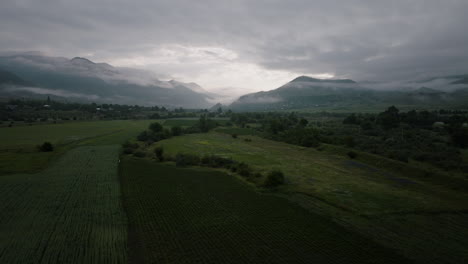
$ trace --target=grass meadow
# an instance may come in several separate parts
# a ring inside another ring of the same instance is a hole
[[[8,127],[0,128],[0,175],[19,173],[31,173],[40,171],[46,168],[49,162],[58,158],[69,150],[79,146],[120,144],[127,139],[134,137],[148,126],[151,120],[123,120],[120,121],[69,122],[69,123],[26,126]],[[37,145],[41,144],[46,141],[51,142],[56,149],[52,152],[37,152]]]

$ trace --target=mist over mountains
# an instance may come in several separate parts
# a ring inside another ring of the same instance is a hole
[[[210,108],[220,100],[224,103],[240,95],[241,89],[227,88],[218,94],[206,90],[195,83],[185,83],[174,80],[166,81],[159,80],[155,73],[138,69],[114,67],[106,63],[95,63],[85,58],[77,57],[70,59],[59,57],[51,57],[35,54],[14,54],[0,56],[0,97],[4,99],[17,97],[43,99],[47,96],[65,101],[150,105],[158,105],[170,107],[199,108]],[[434,77],[421,80],[404,81],[396,80],[385,82],[360,82],[349,79],[319,79],[306,76],[300,76],[276,89],[242,95],[227,108],[240,111],[265,111],[337,107],[350,108],[354,107],[387,105],[454,106],[465,106],[468,101],[468,75],[454,75]]]
[[[161,105],[173,107],[204,108],[211,106],[210,97],[203,88],[194,83],[184,83],[173,80],[169,81],[161,81],[151,72],[137,69],[114,67],[106,63],[95,63],[87,59],[78,57],[71,59],[59,57],[50,57],[31,54],[21,54],[17,55],[0,56],[0,89],[2,97],[17,97],[44,98],[45,94],[59,99],[73,101],[91,101],[105,103],[134,104],[145,105]]]
[[[360,83],[349,79],[318,79],[305,76],[301,76],[274,90],[253,93],[242,96],[230,105],[233,110],[252,111],[296,110],[301,109],[336,107],[350,108],[386,105],[445,106],[459,106],[466,105],[468,101],[468,92],[467,75],[451,76],[434,77],[430,79],[413,81],[395,81],[382,83],[376,82],[364,82]]]

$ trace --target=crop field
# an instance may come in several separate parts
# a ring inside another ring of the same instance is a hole
[[[181,169],[169,164],[160,164],[142,159],[127,158],[122,161],[121,174],[124,204],[130,223],[129,238],[130,262],[141,263],[407,263],[407,260],[368,239],[347,230],[320,216],[313,214],[286,200],[272,195],[260,194],[251,187],[234,177],[219,171],[206,169]]]
[[[0,175],[18,173],[26,173],[37,172],[45,168],[50,161],[55,159],[67,151],[77,146],[92,145],[101,145],[120,144],[125,140],[135,136],[147,127],[149,123],[155,121],[145,120],[138,121],[126,120],[121,121],[105,121],[83,122],[74,122],[59,124],[10,127],[0,128]],[[38,152],[36,146],[46,141],[50,141],[56,148],[54,152]]]
[[[118,179],[118,157],[119,145],[111,146],[95,146],[79,147],[68,152],[50,167],[38,174],[17,174],[0,176],[0,263],[127,263],[127,224],[126,217],[121,205],[120,196],[120,187]]]
[[[174,155],[179,152],[201,154],[214,154],[245,162],[260,171],[267,172],[273,168],[280,169],[285,173],[287,184],[281,187],[278,193],[312,211],[320,213],[349,228],[367,236],[386,246],[394,248],[408,257],[424,263],[438,263],[442,260],[448,263],[457,263],[468,258],[468,228],[466,224],[468,217],[468,195],[465,190],[466,184],[465,180],[450,177],[434,179],[414,176],[413,171],[404,164],[375,156],[362,154],[362,159],[351,160],[345,155],[346,151],[338,149],[332,146],[324,145],[321,150],[296,146],[267,140],[253,136],[241,136],[236,139],[227,134],[213,132],[208,134],[195,134],[176,137],[159,142],[155,146],[164,146],[164,151],[169,155]],[[252,141],[246,142],[243,138],[248,138]]]
[[[120,183],[118,174],[120,143],[135,137],[155,120],[72,122],[68,123],[0,128],[0,263],[283,263],[407,263],[468,263],[468,181],[459,175],[424,174],[428,167],[404,163],[361,152],[355,160],[345,155],[349,150],[343,147],[324,144],[319,148],[306,148],[259,138],[249,128],[220,127],[209,133],[178,136],[140,147],[152,155],[139,159],[125,156],[120,165]],[[162,146],[166,156],[174,156],[178,153],[213,154],[244,162],[264,175],[273,169],[283,170],[287,182],[272,192],[247,183],[244,178],[219,169],[177,168],[171,162],[157,163],[152,157],[154,147]],[[171,119],[159,121],[165,126],[192,126],[197,119]],[[53,142],[54,152],[39,152],[35,146],[45,141]],[[461,154],[468,161],[468,151]]]

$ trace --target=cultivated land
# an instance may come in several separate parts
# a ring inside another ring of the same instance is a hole
[[[57,124],[9,127],[0,128],[0,175],[16,173],[26,173],[37,172],[44,169],[50,161],[55,160],[67,151],[78,146],[120,144],[125,140],[135,136],[142,130],[146,128],[151,121],[149,120],[124,120],[122,121],[72,122]],[[46,141],[51,142],[55,147],[54,152],[38,152],[36,146]]]
[[[140,261],[170,263],[242,262],[321,263],[401,263],[408,259],[421,263],[465,263],[468,259],[468,183],[462,176],[442,173],[426,173],[429,168],[412,162],[408,164],[361,152],[356,159],[350,159],[345,155],[350,149],[324,144],[318,148],[306,148],[268,140],[252,135],[253,130],[242,128],[221,128],[209,133],[178,136],[147,146],[140,144],[151,156],[139,159],[127,156],[122,159],[119,184],[117,172],[121,142],[134,138],[155,120],[85,122],[0,128],[0,263],[120,263]],[[286,184],[271,191],[255,187],[240,177],[219,169],[177,168],[170,163],[158,163],[153,155],[155,146],[163,146],[165,155],[174,156],[178,153],[213,154],[245,162],[264,175],[272,169],[281,169],[286,175]],[[166,127],[177,126],[189,127],[197,121],[192,118],[159,121]],[[36,145],[51,141],[55,147],[54,152],[37,152]],[[237,139],[231,137],[232,132],[239,135]],[[464,157],[468,162],[468,152],[464,151]],[[127,215],[123,214],[122,202]]]
[[[121,169],[124,204],[128,214],[130,225],[130,256],[133,261],[147,263],[406,263],[405,259],[367,239],[343,228],[323,217],[311,213],[279,197],[258,193],[250,186],[236,178],[223,172],[207,169],[181,169],[169,164],[158,164],[144,159],[124,158]]]
[[[68,152],[50,167],[40,173],[32,174],[17,174],[0,176],[0,263],[127,263],[127,224],[126,217],[121,205],[120,197],[121,193],[118,178],[118,153],[120,145],[106,146],[80,147]]]
[[[320,149],[306,148],[263,139],[258,137],[245,135],[235,139],[228,134],[213,132],[206,134],[195,134],[176,137],[158,142],[155,146],[163,146],[167,155],[174,155],[179,152],[218,155],[247,163],[259,171],[266,172],[276,167],[285,173],[287,184],[278,189],[277,194],[285,197],[314,212],[319,212],[338,223],[367,236],[384,245],[393,248],[409,258],[426,263],[459,263],[468,260],[468,225],[468,206],[467,181],[454,176],[446,175],[436,175],[428,176],[422,171],[403,163],[368,154],[360,153],[358,160],[350,160],[346,155],[347,149],[324,144]],[[248,143],[245,138],[252,139]]]

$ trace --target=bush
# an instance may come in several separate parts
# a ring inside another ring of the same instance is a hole
[[[44,142],[42,145],[38,146],[39,151],[44,152],[49,152],[53,151],[54,147],[53,146],[50,142]]]
[[[137,137],[137,140],[141,141],[145,141],[149,139],[149,135],[147,131],[145,131],[141,132]]]
[[[197,156],[193,154],[188,154],[178,153],[175,158],[176,166],[182,167],[187,166],[195,166],[200,164],[200,158]]]
[[[159,160],[159,161],[163,161],[164,160],[163,153],[164,152],[163,147],[156,147],[154,150],[154,152],[156,156]]]
[[[249,177],[252,173],[252,171],[250,167],[245,163],[241,162],[242,163],[238,163],[237,166],[236,172],[240,175],[244,177]]]
[[[156,132],[151,132],[149,133],[148,134],[148,139],[146,140],[150,140],[154,142],[158,142],[159,141],[167,138],[165,134],[163,133],[165,132],[160,132],[154,133]]]
[[[163,130],[163,126],[159,123],[157,122],[153,122],[155,123],[151,123],[149,126],[149,129],[153,132],[158,133],[156,132],[161,132]]]
[[[274,170],[269,173],[268,174],[264,184],[265,187],[275,187],[284,184],[285,181],[283,172],[279,170]]]
[[[136,149],[140,146],[136,143],[132,143],[129,141],[127,141],[122,144],[122,146],[125,148],[129,148]]]
[[[133,155],[136,157],[142,158],[146,156],[146,153],[142,151],[136,151]]]
[[[175,126],[171,127],[171,132],[172,136],[180,136],[182,133],[182,128],[179,126]]]
[[[206,166],[218,168],[227,168],[227,169],[231,168],[232,164],[234,164],[234,161],[230,159],[221,157],[214,155],[206,155],[201,158],[201,164],[204,166]]]
[[[132,154],[134,151],[134,149],[129,147],[127,147],[123,149],[123,153],[126,154]]]
[[[306,136],[302,138],[300,142],[300,145],[304,147],[319,147],[320,143],[314,136]]]
[[[358,156],[356,152],[352,151],[349,151],[347,154],[349,158],[354,159]]]
[[[131,154],[135,152],[135,150],[139,148],[139,145],[136,143],[132,143],[129,141],[127,141],[122,144],[123,149],[123,153],[126,154]]]

